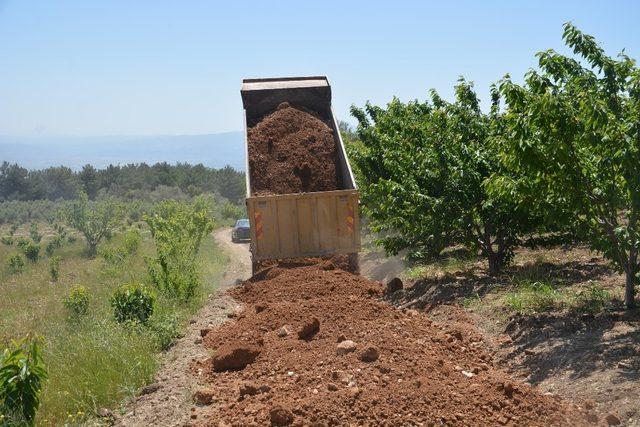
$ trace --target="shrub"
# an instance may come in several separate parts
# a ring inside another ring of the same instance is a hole
[[[10,228],[10,236],[13,236],[19,227],[19,225],[17,224],[12,224]]]
[[[8,266],[10,270],[14,273],[16,273],[20,272],[24,269],[25,263],[23,257],[19,254],[15,254],[9,258],[8,261]]]
[[[58,280],[59,276],[59,266],[62,259],[60,256],[54,256],[50,258],[49,263],[50,269],[50,273],[52,280],[52,281],[56,282]]]
[[[119,323],[132,322],[138,322],[146,325],[149,318],[153,313],[155,302],[155,295],[143,285],[139,284],[127,284],[117,288],[110,300],[114,313],[114,317]]]
[[[81,286],[76,286],[69,292],[68,296],[64,299],[63,303],[66,308],[70,313],[72,317],[77,318],[87,314],[89,306],[89,296],[87,291],[85,287]]]
[[[30,261],[34,263],[39,259],[40,253],[40,245],[37,244],[32,242],[27,242],[26,244],[21,247],[26,258]]]
[[[40,402],[39,396],[42,388],[42,384],[47,377],[47,373],[40,353],[38,339],[27,338],[19,342],[15,342],[0,355],[0,414],[4,415],[5,419],[0,421],[1,425],[32,425]]]
[[[13,245],[14,241],[14,240],[13,236],[4,236],[0,238],[0,241],[5,245],[9,246]]]
[[[42,236],[39,232],[37,223],[32,223],[30,227],[30,236],[32,240],[36,243],[37,243],[41,242]]]

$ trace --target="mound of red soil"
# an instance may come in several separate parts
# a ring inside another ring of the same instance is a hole
[[[285,194],[336,190],[340,188],[336,170],[336,144],[334,134],[331,128],[319,118],[305,111],[295,108],[284,102],[272,113],[264,118],[256,125],[248,130],[248,152],[252,191],[253,195]]]
[[[236,320],[210,332],[203,340],[215,352],[231,341],[261,348],[258,357],[241,371],[215,372],[211,361],[197,365],[206,375],[217,400],[198,417],[197,423],[204,425],[270,425],[340,425],[344,424],[429,425],[586,425],[586,416],[575,408],[522,383],[514,382],[507,374],[495,367],[482,337],[475,329],[456,326],[452,331],[435,324],[423,313],[399,310],[379,300],[383,292],[383,285],[340,270],[325,270],[316,265],[291,268],[273,267],[265,277],[254,277],[230,293],[246,305]],[[296,333],[282,333],[283,325],[290,325],[293,331],[302,330],[312,324],[315,333],[301,340]],[[267,391],[253,394],[243,393],[246,384]]]

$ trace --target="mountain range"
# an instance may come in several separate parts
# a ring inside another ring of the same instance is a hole
[[[184,162],[194,164],[201,163],[205,166],[219,168],[229,165],[238,170],[245,170],[244,138],[242,131],[199,135],[120,136],[82,137],[23,137],[0,135],[0,162],[5,161],[18,164],[29,169],[40,169],[52,166],[67,166],[75,170],[81,169],[88,162],[97,168],[103,168],[111,164],[147,163],[152,164],[165,161],[170,163]]]

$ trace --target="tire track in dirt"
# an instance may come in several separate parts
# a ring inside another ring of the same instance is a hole
[[[235,244],[231,242],[231,229],[226,228],[215,231],[214,236],[220,248],[229,255],[230,261],[223,278],[215,293],[210,295],[202,309],[194,316],[184,332],[184,337],[180,338],[174,346],[165,353],[161,366],[156,375],[154,383],[143,388],[137,398],[124,407],[124,415],[115,417],[115,426],[181,426],[188,422],[193,405],[191,397],[201,384],[200,379],[190,373],[188,367],[193,360],[200,360],[209,356],[209,351],[202,346],[201,330],[214,328],[227,320],[227,315],[240,307],[238,303],[224,293],[239,280],[247,279],[251,274],[251,265],[248,244]]]

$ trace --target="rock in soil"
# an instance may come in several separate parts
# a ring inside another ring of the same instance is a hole
[[[244,343],[233,343],[219,348],[213,359],[213,370],[217,372],[228,371],[235,371],[244,369],[247,365],[253,363],[260,353],[260,349],[256,346]]]
[[[339,355],[343,355],[352,352],[356,350],[356,343],[351,340],[346,340],[342,341],[337,345],[336,352]]]
[[[207,388],[203,388],[198,390],[194,393],[192,397],[194,402],[199,405],[209,405],[214,402],[215,391]]]
[[[239,390],[240,397],[242,398],[246,396],[253,396],[262,393],[267,393],[271,388],[267,385],[258,386],[255,384],[249,382],[245,382],[240,385]]]
[[[379,353],[377,348],[373,346],[368,346],[360,353],[359,358],[361,361],[366,362],[372,362],[376,361],[379,357]]]
[[[294,415],[287,409],[280,406],[277,406],[270,410],[270,421],[272,426],[287,426],[293,423],[294,419]]]
[[[611,426],[615,425],[619,425],[621,424],[621,420],[620,419],[617,415],[613,414],[608,414],[605,419],[608,425]]]
[[[318,318],[314,317],[304,323],[301,327],[298,332],[298,338],[302,340],[308,340],[312,339],[314,335],[318,332],[320,328],[320,323]]]
[[[141,397],[142,395],[146,395],[154,393],[160,389],[161,388],[162,388],[161,384],[155,383],[146,386],[141,389],[140,393]]]
[[[291,333],[291,328],[289,325],[285,325],[278,329],[277,335],[282,338],[289,336]]]

